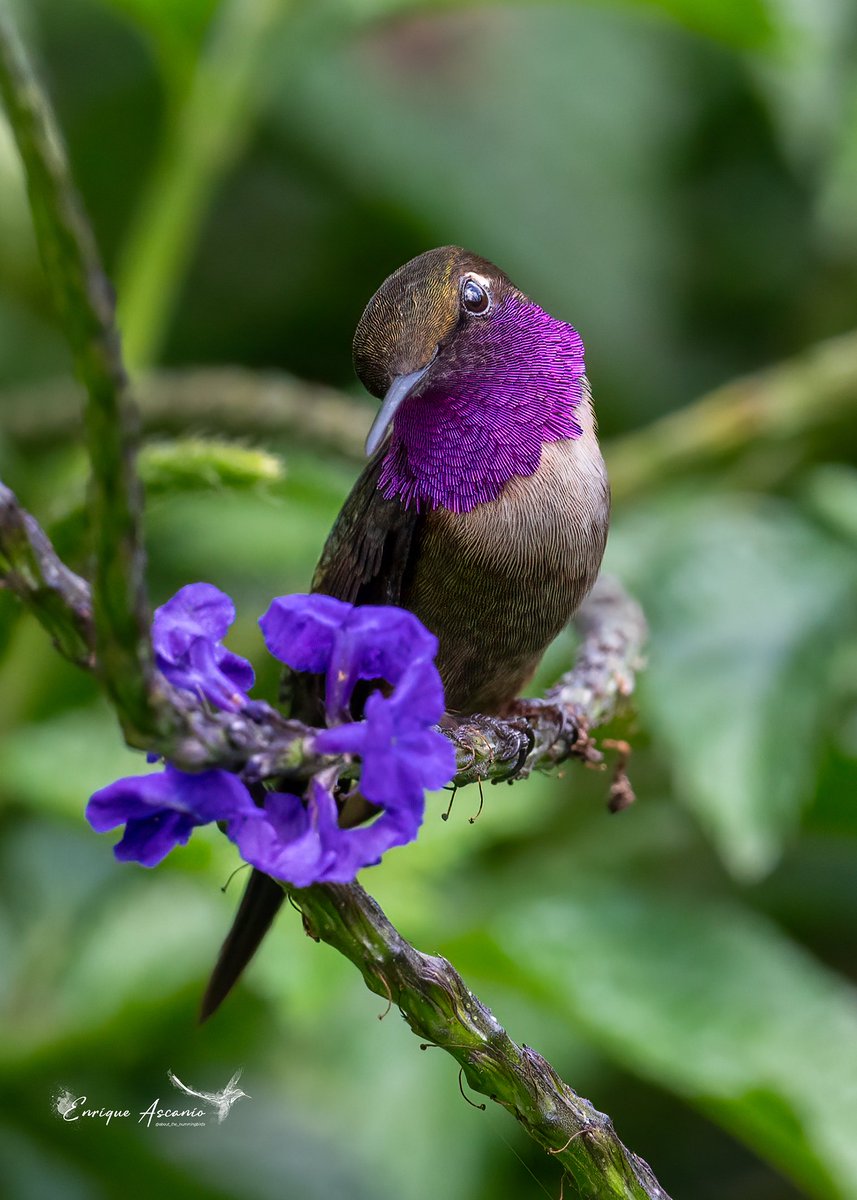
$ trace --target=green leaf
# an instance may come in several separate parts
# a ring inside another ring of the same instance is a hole
[[[646,7],[658,10],[677,23],[693,31],[732,45],[745,48],[763,46],[771,40],[773,25],[768,5],[764,0],[744,0],[739,4],[725,4],[720,0],[626,0],[626,5],[619,4],[615,7]],[[522,7],[521,0],[481,0],[481,5],[471,0],[347,0],[346,8],[355,16],[365,20],[382,18],[414,12],[440,12],[463,8],[484,7]],[[565,0],[566,6],[573,7],[577,5]]]
[[[100,698],[95,705],[64,711],[52,718],[18,728],[0,743],[0,774],[3,778],[5,794],[35,810],[70,817],[84,827],[83,810],[91,793],[123,776],[144,774],[157,768],[147,766],[144,756],[124,745],[116,719],[105,701]]]
[[[774,34],[774,24],[769,4],[762,0],[745,0],[738,4],[725,4],[720,0],[629,0],[636,6],[651,7],[661,11],[677,23],[695,32],[740,48],[759,48],[770,44]]]
[[[173,0],[166,6],[162,0],[101,0],[105,6],[119,13],[144,34],[154,46],[166,81],[175,90],[179,90],[192,71],[211,19],[217,8],[218,0]]]
[[[774,866],[785,842],[797,827],[801,807],[812,794],[821,724],[829,702],[831,661],[850,624],[857,583],[854,557],[783,503],[718,495],[691,500],[675,493],[617,527],[612,553],[631,572],[624,577],[641,600],[651,626],[649,668],[641,680],[641,704],[656,741],[674,777],[678,798],[693,810],[730,870],[740,879],[756,879]]]
[[[841,536],[857,544],[857,469],[843,464],[829,464],[813,470],[806,480],[804,493],[811,511]]]
[[[810,1196],[833,1200],[857,1197],[857,1007],[853,990],[792,943],[771,924],[738,905],[702,897],[647,889],[574,871],[554,898],[528,902],[526,895],[511,898],[495,915],[494,934],[501,959],[496,968],[564,1017],[623,1065],[702,1108],[798,1182]]]
[[[202,491],[251,491],[265,488],[281,481],[285,474],[285,464],[277,455],[229,441],[197,437],[149,443],[142,448],[137,460],[138,473],[145,489],[147,501],[164,496],[170,497]],[[81,479],[78,487],[65,497],[65,503],[51,522],[50,536],[60,554],[67,558],[71,550],[78,552],[87,535],[87,517],[83,484]]]

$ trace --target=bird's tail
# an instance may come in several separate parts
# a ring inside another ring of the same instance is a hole
[[[226,997],[250,961],[271,925],[285,897],[282,887],[268,876],[254,869],[244,892],[232,926],[222,946],[202,1000],[199,1020],[203,1022],[214,1013]]]

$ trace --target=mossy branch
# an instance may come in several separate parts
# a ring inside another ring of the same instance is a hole
[[[572,1178],[580,1196],[593,1200],[610,1200],[619,1196],[631,1200],[670,1200],[645,1161],[627,1150],[618,1137],[609,1118],[565,1084],[547,1061],[530,1047],[516,1045],[490,1010],[472,994],[462,978],[445,958],[420,953],[396,931],[377,904],[358,884],[317,886],[309,889],[288,889],[303,914],[308,934],[333,946],[358,967],[369,989],[399,1008],[411,1028],[425,1043],[445,1049],[460,1065],[470,1087],[507,1109]]]
[[[89,585],[62,563],[36,520],[19,506],[12,492],[0,482],[0,579],[34,614],[53,639],[60,652],[72,662],[89,670],[95,670],[95,637]]]

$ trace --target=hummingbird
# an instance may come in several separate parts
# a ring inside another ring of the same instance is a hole
[[[569,621],[596,581],[607,540],[610,500],[580,336],[572,326],[547,314],[491,262],[457,246],[444,246],[416,256],[389,276],[370,300],[355,330],[352,359],[358,379],[382,403],[366,440],[367,463],[333,525],[312,580],[312,590],[356,604],[391,604],[410,609],[439,640],[437,661],[450,717],[476,713],[504,715],[532,676],[546,647]],[[200,1007],[203,1020],[217,1009],[263,939],[285,895],[277,882],[254,869]],[[323,723],[322,692],[311,676],[294,682],[292,715],[312,724]]]

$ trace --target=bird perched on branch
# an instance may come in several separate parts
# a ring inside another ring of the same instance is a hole
[[[372,297],[357,326],[353,347],[355,371],[369,392],[383,401],[365,445],[369,459],[328,536],[311,588],[356,604],[396,604],[413,611],[439,639],[438,661],[448,712],[502,714],[533,674],[546,647],[568,622],[595,582],[603,556],[609,517],[609,490],[598,442],[581,338],[573,327],[546,314],[491,263],[458,247],[443,247],[422,254],[395,271]],[[216,1009],[260,943],[285,895],[277,882],[254,870],[202,1002],[203,1019]],[[297,691],[294,715],[310,723],[324,722],[311,686]]]

